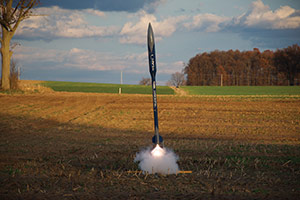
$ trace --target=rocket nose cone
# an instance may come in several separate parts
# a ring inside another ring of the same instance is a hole
[[[152,28],[151,23],[149,23],[148,28],[148,36],[147,34],[148,42],[148,47],[151,52],[153,51],[154,43],[154,36]]]

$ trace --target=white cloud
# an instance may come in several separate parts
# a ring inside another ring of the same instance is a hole
[[[193,17],[193,18],[192,22],[186,23],[183,25],[190,30],[199,30],[207,32],[216,32],[222,29],[221,28],[222,23],[228,22],[231,19],[227,17],[218,16],[213,14],[206,13],[204,14],[199,14]]]
[[[126,68],[126,64],[123,59],[122,57],[114,55],[115,54],[104,52],[99,52],[91,50],[87,50],[83,49],[74,48],[70,50],[69,50],[65,59],[64,66],[69,67],[82,69],[91,70],[105,71],[108,70],[120,70]]]
[[[300,11],[292,8],[288,6],[282,6],[274,11],[271,10],[269,6],[264,4],[261,0],[257,0],[252,3],[247,12],[239,16],[235,17],[228,17],[220,16],[208,13],[203,14],[199,14],[193,17],[192,21],[184,24],[184,25],[188,30],[192,30],[210,32],[217,32],[227,28],[236,27],[248,28],[269,29],[293,29],[300,28]]]
[[[129,22],[124,25],[120,33],[121,36],[120,41],[121,43],[144,44],[146,43],[147,28],[150,21],[154,30],[155,38],[156,41],[158,41],[165,37],[168,37],[174,33],[178,27],[180,23],[186,19],[186,17],[184,16],[170,17],[165,19],[161,21],[158,21],[156,17],[143,11],[138,14],[139,16],[139,20],[137,23]]]
[[[75,38],[98,37],[107,37],[114,36],[119,38],[119,42],[127,44],[146,44],[147,25],[150,21],[154,29],[156,42],[170,36],[177,30],[183,27],[189,31],[194,30],[194,31],[215,32],[221,31],[225,29],[230,31],[231,28],[242,31],[238,28],[252,28],[264,30],[275,30],[296,29],[300,28],[300,11],[288,6],[283,6],[273,11],[260,0],[257,0],[252,3],[247,12],[239,16],[233,17],[220,16],[209,13],[204,13],[193,16],[173,16],[158,20],[156,16],[148,13],[144,10],[131,14],[130,21],[126,23],[121,27],[113,25],[107,26],[96,26],[89,23],[87,16],[97,17],[101,20],[106,20],[106,13],[93,9],[74,10],[64,9],[56,6],[50,7],[43,7],[34,9],[34,13],[44,15],[32,17],[22,22],[19,27],[16,34],[17,39],[35,40],[40,39],[50,41],[59,38]],[[150,1],[144,5],[154,9],[167,0],[158,0],[156,1]]]
[[[46,50],[48,49],[36,48],[32,47],[18,46],[14,51],[13,58],[17,60],[21,60],[23,62],[63,62],[65,58],[64,57],[66,56],[66,52],[61,50],[52,49]]]
[[[41,16],[32,17],[22,22],[16,32],[16,36],[32,40],[36,39],[51,40],[57,38],[72,38],[95,37],[103,37],[108,36],[115,35],[119,32],[119,28],[115,26],[111,26],[105,27],[90,25],[85,18],[86,15],[94,15],[98,17],[102,17],[106,15],[99,11],[90,9],[80,10],[71,10],[63,9],[56,6],[48,8],[38,8],[33,11]]]
[[[158,63],[159,67],[159,69],[158,73],[171,74],[177,72],[181,72],[183,68],[184,64],[184,62],[182,61],[174,61],[176,62],[168,63]]]
[[[143,8],[143,10],[147,11],[147,13],[154,13],[157,8],[161,5],[167,2],[167,0],[148,0],[150,1],[146,1],[146,3]]]
[[[256,0],[258,1],[253,2],[247,13],[245,13],[240,16],[233,18],[233,22],[234,26],[241,26],[249,28],[272,29],[293,29],[300,28],[300,20],[299,9],[298,11],[288,6],[282,6],[274,11],[271,10],[268,5],[266,5],[260,0]]]
[[[90,9],[86,9],[82,10],[83,14],[85,12],[93,15],[101,17],[105,16],[105,13],[98,10]]]
[[[40,70],[43,69],[44,63],[51,63],[51,68],[54,69],[61,68],[82,69],[90,71],[91,70],[103,71],[114,70],[122,70],[126,69],[127,72],[138,73],[144,73],[147,69],[147,52],[143,52],[139,54],[135,53],[128,54],[122,56],[107,52],[100,52],[92,50],[74,48],[67,50],[46,49],[34,47],[29,47],[19,46],[15,51],[13,55],[14,59],[21,61],[23,66],[28,67],[34,66],[38,65]]]
[[[89,23],[90,18],[102,20],[107,20],[106,13],[92,9],[76,10],[63,9],[55,6],[48,8],[37,8],[34,12],[47,15],[29,18],[21,23],[16,36],[30,40],[41,39],[50,41],[59,38],[109,37],[114,36],[120,43],[129,44],[140,44],[145,45],[148,39],[146,39],[148,23],[151,22],[153,27],[156,41],[169,37],[179,30],[190,31],[219,32],[223,30],[240,34],[246,40],[255,41],[255,46],[262,41],[267,41],[269,45],[279,41],[291,41],[286,39],[293,35],[293,41],[299,41],[300,19],[300,11],[288,6],[283,6],[275,10],[271,10],[269,6],[265,5],[261,0],[257,0],[251,4],[247,12],[240,16],[234,17],[226,17],[208,13],[204,13],[193,16],[176,16],[161,18],[143,11],[136,13],[122,13],[122,16],[127,15],[128,22],[121,26],[96,26]],[[142,53],[131,53],[121,55],[111,52],[100,52],[92,50],[73,48],[71,46],[69,50],[62,50],[35,48],[21,46],[16,49],[14,56],[17,59],[22,60],[22,65],[30,67],[33,62],[42,69],[43,67],[62,68],[72,68],[81,69],[89,71],[94,70],[119,70],[123,69],[129,72],[136,73],[144,73],[148,72],[148,61],[146,49],[142,49]],[[170,74],[182,70],[184,64],[176,58],[168,58],[169,62],[161,62],[159,58],[160,54],[157,59],[159,68],[158,73]],[[154,2],[161,4],[164,0]],[[116,16],[113,21],[120,17]]]
[[[46,49],[35,47],[28,47],[20,46],[14,51],[13,58],[18,61],[22,64],[22,69],[26,70],[36,68],[39,70],[48,69],[56,70],[61,69],[77,69],[89,71],[108,71],[113,70],[115,71],[124,70],[124,71],[136,74],[143,74],[148,73],[148,53],[145,51],[141,53],[131,53],[124,55],[118,55],[111,53],[75,48],[67,50]],[[157,74],[169,74],[182,71],[183,65],[183,61],[175,61],[170,63],[164,62],[158,62],[157,65],[159,69]]]

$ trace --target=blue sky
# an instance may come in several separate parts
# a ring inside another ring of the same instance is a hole
[[[300,0],[294,0],[159,0],[48,0],[41,0],[41,5],[35,9],[34,13],[39,15],[23,21],[12,41],[20,44],[15,48],[13,57],[21,68],[21,78],[35,80],[52,80],[109,83],[120,83],[120,72],[123,71],[123,84],[137,84],[144,77],[150,77],[148,69],[146,38],[148,23],[152,23],[155,35],[158,72],[157,76],[158,84],[163,85],[170,79],[172,73],[179,72],[184,68],[184,63],[188,63],[189,59],[199,53],[220,50],[238,49],[242,51],[257,48],[261,50],[283,48],[293,44],[300,44]]]

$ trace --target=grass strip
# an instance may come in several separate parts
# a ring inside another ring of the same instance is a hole
[[[97,93],[119,93],[119,88],[121,88],[122,93],[129,94],[152,94],[152,90],[151,86],[138,85],[114,84],[91,83],[75,82],[50,81],[45,81],[43,84],[44,86],[49,87],[55,91],[76,92]],[[173,95],[174,91],[170,88],[167,86],[158,86],[157,89],[157,94],[168,95]]]

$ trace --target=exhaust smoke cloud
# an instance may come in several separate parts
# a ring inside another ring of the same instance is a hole
[[[166,148],[162,148],[158,145],[152,150],[150,147],[136,154],[136,156],[134,160],[134,162],[139,162],[139,168],[144,172],[151,174],[157,173],[164,174],[175,174],[179,172],[179,168],[177,162],[179,158],[171,149]]]

